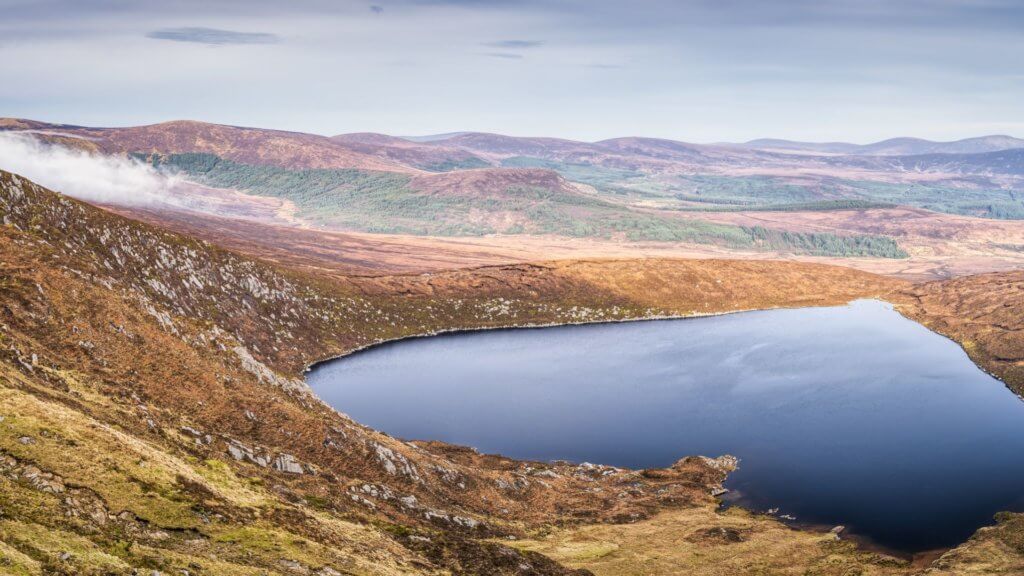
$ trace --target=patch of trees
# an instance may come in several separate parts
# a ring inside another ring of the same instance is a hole
[[[785,204],[728,206],[700,207],[687,206],[677,209],[683,211],[708,212],[728,212],[751,211],[768,212],[766,211],[782,212],[805,211],[831,211],[891,208],[897,205],[893,203],[851,199],[849,200],[826,200],[811,202]]]
[[[750,235],[753,243],[759,247],[772,250],[789,251],[817,256],[904,258],[909,256],[894,239],[885,236],[871,235],[838,235],[830,233],[809,233],[778,230],[757,226],[742,228]]]
[[[440,173],[459,170],[485,168],[491,165],[485,161],[476,157],[470,157],[461,159],[448,159],[441,162],[434,163],[418,166],[423,170]]]

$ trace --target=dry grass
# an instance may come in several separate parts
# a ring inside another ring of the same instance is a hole
[[[444,573],[515,574],[526,561],[542,574],[565,574],[567,569],[483,539],[540,534],[542,527],[573,525],[521,545],[600,573],[897,574],[906,567],[816,534],[791,530],[767,518],[713,512],[709,491],[725,473],[695,458],[649,476],[622,469],[595,476],[572,465],[525,463],[434,444],[411,446],[354,423],[287,384],[307,362],[370,343],[445,329],[611,320],[785,306],[825,305],[910,289],[907,284],[844,268],[807,264],[667,259],[571,261],[484,267],[423,275],[326,278],[280,269],[35,190],[32,200],[5,214],[18,226],[0,226],[0,453],[7,463],[0,477],[0,568],[17,573],[87,574],[138,569],[210,574],[281,573],[325,567],[354,574]],[[1013,566],[1022,555],[1016,515],[945,560],[948,566]],[[228,456],[229,438],[274,455],[289,454],[304,466],[305,474],[288,474]],[[59,480],[63,493],[39,484],[40,473]],[[526,490],[504,489],[499,481],[528,480]],[[267,365],[240,360],[239,346]],[[212,438],[199,443],[184,425]],[[638,483],[644,488],[632,496],[623,488]],[[168,257],[174,266],[149,266]],[[532,474],[547,467],[555,477]]]
[[[794,530],[775,520],[733,508],[723,513],[717,513],[712,505],[687,509],[666,511],[648,520],[623,525],[594,525],[557,530],[536,539],[519,542],[517,546],[542,553],[570,566],[588,568],[599,576],[651,576],[684,574],[696,576],[752,575],[834,575],[895,576],[915,572],[905,561],[882,555],[859,551],[854,544],[838,540],[831,534]]]

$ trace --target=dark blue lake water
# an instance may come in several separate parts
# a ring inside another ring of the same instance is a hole
[[[454,334],[388,344],[313,368],[306,380],[325,401],[363,423],[402,438],[441,440],[522,459],[587,461],[636,468],[668,466],[682,456],[731,454],[740,458],[740,468],[729,479],[730,496],[752,510],[776,509],[809,524],[844,524],[852,532],[892,549],[913,552],[956,545],[1002,510],[1024,510],[1024,404],[1001,383],[979,370],[956,344],[899,315],[883,302],[859,301],[849,306],[754,312],[707,318]]]

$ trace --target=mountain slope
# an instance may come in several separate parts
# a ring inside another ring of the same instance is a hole
[[[384,158],[410,166],[433,172],[446,172],[451,170],[481,168],[489,166],[488,162],[468,151],[457,147],[448,147],[441,145],[428,145],[386,135],[373,133],[355,133],[332,136],[331,140],[342,144],[348,148],[362,153]]]
[[[209,153],[240,162],[289,168],[350,168],[415,173],[415,169],[394,161],[357,151],[323,136],[285,131],[238,127],[191,121],[174,121],[145,126],[118,128],[91,128],[48,124],[8,119],[0,121],[0,127],[29,129],[38,135],[72,136],[83,139],[107,154],[139,153],[144,154]]]
[[[0,559],[22,573],[92,574],[148,572],[216,574],[354,573],[569,574],[568,570],[536,553],[517,551],[490,538],[521,538],[552,523],[603,523],[654,517],[663,509],[704,518],[717,505],[708,493],[724,478],[729,462],[687,457],[668,470],[642,472],[567,464],[523,463],[434,443],[407,444],[365,428],[320,403],[305,390],[298,373],[309,362],[384,340],[445,329],[615,319],[779,306],[827,304],[890,291],[902,284],[846,269],[793,263],[658,261],[569,262],[492,267],[415,276],[341,278],[329,283],[270,266],[64,198],[12,175],[0,172],[0,417],[0,501]],[[826,557],[873,572],[880,565],[848,548],[823,553],[820,535],[794,538],[788,562],[821,562]],[[787,532],[776,529],[750,546],[768,546]],[[757,526],[778,526],[770,519],[753,519]]]
[[[426,143],[431,146],[463,149],[495,161],[523,158],[556,162],[641,170],[652,172],[671,170],[674,163],[689,167],[700,166],[714,166],[720,163],[730,164],[759,158],[768,158],[772,155],[755,150],[745,150],[727,146],[701,145],[664,139],[633,137],[614,138],[593,143],[546,137],[515,137],[497,134],[477,133],[459,133],[449,138]]]
[[[541,137],[518,137],[488,133],[466,132],[456,134],[445,139],[426,142],[427,145],[439,147],[455,147],[485,155],[500,157],[515,156],[532,156],[553,159],[563,159],[574,154],[587,153],[592,147],[587,143],[564,139]]]
[[[784,306],[832,304],[867,295],[910,299],[900,309],[923,320],[973,318],[970,332],[949,331],[966,343],[1010,318],[998,310],[975,317],[980,302],[998,303],[1019,289],[1017,278],[978,280],[979,301],[966,299],[949,314],[931,306],[971,292],[952,282],[917,287],[842,268],[792,263],[658,260],[560,262],[487,267],[421,275],[337,278],[330,283],[276,268],[64,198],[0,171],[0,501],[0,563],[23,574],[129,574],[132,570],[203,574],[397,574],[401,573],[564,574],[569,572],[536,550],[609,574],[621,573],[622,559],[657,556],[659,565],[690,567],[708,575],[750,573],[772,569],[829,574],[908,574],[920,571],[894,559],[862,552],[828,534],[794,532],[763,516],[718,514],[708,491],[723,480],[729,462],[689,458],[666,470],[644,472],[513,461],[439,443],[404,443],[365,428],[317,402],[297,378],[307,363],[383,340],[447,329],[618,319]],[[983,568],[1004,572],[1022,564],[1021,515],[1010,515],[937,561],[932,574],[960,574]],[[1010,323],[984,346],[1002,363],[1017,334]],[[721,535],[741,529],[745,543],[723,555]],[[524,538],[519,551],[492,538]]]

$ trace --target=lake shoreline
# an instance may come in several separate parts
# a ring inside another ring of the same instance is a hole
[[[736,315],[748,312],[767,312],[787,310],[800,310],[843,309],[860,302],[871,302],[882,308],[896,313],[898,317],[913,325],[956,345],[957,349],[964,353],[970,365],[992,379],[1000,382],[1003,388],[1011,390],[1006,384],[973,361],[960,343],[926,326],[902,312],[899,305],[886,298],[860,298],[837,304],[802,306],[778,306],[705,313],[670,315],[656,315],[608,320],[510,324],[505,325],[470,328],[454,328],[380,340],[310,364],[302,371],[305,376],[325,364],[355,356],[359,353],[406,341],[425,340],[435,336],[469,334],[506,331],[511,332],[539,330],[543,328],[627,324],[675,320],[693,320]],[[949,547],[927,549],[918,551],[882,544],[869,537],[849,530],[842,535],[841,539],[856,542],[860,548],[915,562],[924,557],[933,558],[943,554]],[[737,503],[733,505],[755,514],[761,514],[774,519],[794,529],[818,533],[826,533],[833,529],[831,525],[792,520],[763,512],[764,506]],[[649,470],[651,465],[633,466],[619,462],[616,467],[638,470]],[[318,400],[333,408],[332,404],[322,399],[323,388],[312,389]],[[449,438],[443,441],[458,445],[475,446],[472,441],[453,440]],[[411,436],[396,432],[397,437],[422,438],[433,438],[429,434]],[[484,448],[487,453],[502,454],[508,450]],[[546,457],[522,456],[520,459],[546,461]],[[718,453],[702,451],[683,451],[691,454]],[[991,525],[991,520],[976,527]],[[595,462],[604,461],[599,459],[590,459]],[[567,460],[576,460],[572,455]],[[382,429],[379,424],[373,428]],[[358,416],[361,422],[366,419]]]
[[[680,315],[662,315],[603,320],[566,321],[562,322],[513,324],[502,326],[487,326],[472,328],[456,328],[444,329],[380,340],[354,348],[340,354],[330,356],[310,362],[299,373],[304,376],[320,365],[349,357],[359,353],[383,346],[408,341],[425,339],[437,336],[467,334],[508,330],[538,330],[548,328],[601,325],[693,319],[726,316],[743,313],[778,310],[794,310],[808,308],[824,308],[848,305],[857,300],[873,300],[866,298],[860,298],[837,305],[803,306],[778,306],[732,310],[717,312]],[[885,300],[876,299],[888,304],[893,305]]]

